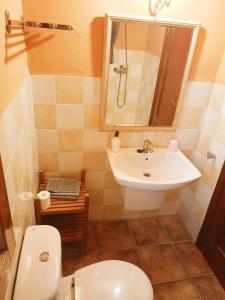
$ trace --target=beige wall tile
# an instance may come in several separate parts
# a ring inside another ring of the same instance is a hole
[[[213,189],[218,179],[219,174],[212,163],[213,162],[207,161],[203,172],[202,180],[212,189]]]
[[[126,102],[125,111],[127,113],[134,113],[135,114],[137,110],[137,103],[129,102],[127,104]]]
[[[60,172],[59,175],[59,177],[64,178],[74,178],[81,179],[81,170],[76,170],[78,171],[67,172],[63,173],[65,172]]]
[[[172,215],[177,214],[178,209],[179,205],[178,206],[179,202],[180,201],[168,201],[164,202],[162,207],[160,208],[159,213],[161,215]]]
[[[123,124],[124,122],[124,113],[115,113],[114,116],[114,123],[117,124]]]
[[[56,89],[56,102],[60,104],[70,104],[74,103],[78,104],[83,102],[82,95],[82,83],[83,79],[80,77],[61,76],[57,76],[55,79]]]
[[[63,105],[57,105],[56,108],[57,128],[60,129],[80,129],[84,128],[84,106],[82,105],[77,104],[71,105],[65,105],[61,104]]]
[[[225,145],[225,117],[223,116],[219,119],[218,124],[216,128],[216,132],[215,135],[218,140],[223,144]]]
[[[4,128],[4,124],[3,123],[2,118],[0,118],[0,149],[1,157],[3,165],[3,168],[5,172],[7,168],[9,163],[9,159],[7,143],[6,136]]]
[[[105,149],[108,145],[108,133],[104,132],[100,132],[99,130],[93,129],[84,129],[84,149]]]
[[[84,123],[84,127],[86,128],[90,128],[97,129],[99,126],[99,105],[92,104],[94,105],[85,105],[85,110]]]
[[[86,185],[88,189],[103,189],[104,187],[105,176],[105,172],[103,171],[87,171],[86,173],[86,177],[85,179]]]
[[[11,159],[16,149],[18,140],[18,136],[19,134],[17,130],[15,117],[15,113],[12,101],[8,106],[6,110],[4,112],[2,116],[3,125],[3,129],[5,133],[6,140],[8,152],[8,158]]]
[[[17,148],[10,163],[11,170],[13,179],[14,186],[15,188],[15,192],[17,193],[19,189],[19,188],[23,175],[22,171],[21,173],[22,167],[22,163],[20,159],[19,149],[17,146]]]
[[[203,112],[202,108],[190,108],[184,107],[181,112],[180,116],[179,117],[178,127],[181,128],[199,128],[199,127]]]
[[[128,81],[127,86],[128,90],[135,90],[139,89],[140,81],[134,78],[129,78]]]
[[[118,80],[115,78],[112,77],[108,79],[108,89],[115,89],[118,83]]]
[[[225,85],[215,83],[213,86],[213,87],[210,99],[209,104],[210,107],[217,111],[220,111],[224,100],[225,94]]]
[[[11,167],[9,166],[6,171],[7,172],[4,172],[5,179],[7,190],[8,198],[10,206],[10,208],[11,214],[14,210],[16,201],[17,190],[15,190],[16,186],[15,186],[11,170]]]
[[[13,231],[17,233],[24,230],[24,225],[31,225],[31,219],[33,220],[34,215],[33,206],[33,200],[26,196],[30,193],[36,194],[37,190],[37,171],[36,173],[37,166],[35,141],[34,134],[35,136],[33,117],[33,107],[29,85],[29,78],[27,77],[18,92],[6,108],[0,121],[0,146],[1,158],[3,163],[6,183],[11,215],[13,220],[13,226],[20,227]],[[17,242],[21,236],[17,234],[16,238]]]
[[[178,201],[180,196],[181,190],[179,189],[174,189],[176,190],[171,190],[167,191],[165,201]]]
[[[131,51],[130,52],[130,63],[133,64],[138,64],[142,65],[144,62],[145,57],[146,53],[145,51],[137,51],[133,50]]]
[[[72,173],[81,170],[83,166],[83,152],[59,152],[58,156],[59,166],[59,172],[68,173]]]
[[[102,220],[103,218],[103,206],[90,206],[89,209],[89,220],[93,221],[96,220]]]
[[[105,170],[106,162],[106,152],[104,151],[85,151],[84,154],[84,165],[86,170],[90,171]]]
[[[152,217],[157,216],[159,215],[159,211],[158,209],[156,210],[151,210],[141,211],[140,214],[140,218]]]
[[[100,78],[90,77],[84,77],[83,80],[83,102],[86,104],[99,104],[100,100],[101,81],[101,79]]]
[[[113,189],[104,189],[104,196],[103,200],[104,206],[109,205],[116,205],[123,204],[123,201],[121,195],[120,190],[119,188],[115,189],[111,188]]]
[[[116,182],[112,172],[111,170],[106,170],[105,173],[105,185],[104,183],[105,188],[118,188],[119,186],[117,182]]]
[[[213,109],[217,111],[219,111],[221,107],[221,103],[220,99],[216,98],[212,95],[210,99],[209,106]]]
[[[178,146],[183,150],[193,150],[197,147],[196,146],[198,139],[200,130],[196,129],[177,129],[176,134],[176,138],[178,142]]]
[[[58,154],[56,153],[39,153],[38,156],[39,164],[39,168],[45,171],[46,172],[57,172],[58,170]]]
[[[203,219],[205,215],[205,211],[198,202],[199,201],[194,201],[194,202],[191,208],[191,214],[193,218],[198,224],[202,224]]]
[[[90,195],[90,197],[89,202],[90,206],[102,206],[103,204],[103,189],[89,189],[88,187],[88,192]]]
[[[58,130],[58,135],[59,151],[62,152],[71,152],[82,151],[83,147],[83,131],[81,130],[64,130],[60,129],[62,130]]]
[[[175,134],[174,132],[155,132],[153,140],[153,146],[162,147],[166,147],[168,146],[170,141],[174,138]]]
[[[31,79],[32,87],[33,99],[34,103],[39,104],[55,104],[56,100],[55,91],[55,80],[54,76],[50,76],[48,75],[44,76],[40,75],[32,75]]]
[[[197,182],[191,183],[189,186],[189,187],[193,194],[194,193],[195,193],[197,189],[198,185],[198,180]]]
[[[123,209],[122,216],[123,219],[130,219],[139,218],[140,216],[140,211],[135,211],[127,210]]]
[[[37,144],[37,148],[39,153],[57,153],[58,151],[58,141],[57,130],[55,129],[38,129],[36,130]]]
[[[116,206],[112,205],[108,205],[103,207],[103,218],[106,220],[120,219],[122,218],[123,210],[122,206],[120,205]]]
[[[20,96],[19,95],[15,97],[12,103],[13,105],[14,110],[15,114],[15,119],[17,130],[18,135],[22,129],[24,125],[25,120],[24,119],[22,107],[22,104]]]
[[[46,105],[36,104],[34,105],[34,109],[35,123],[36,129],[52,129],[56,128],[56,109],[54,105]]]
[[[206,156],[206,154],[208,150],[210,141],[210,137],[206,134],[203,132],[201,132],[199,136],[198,142],[197,145],[197,150],[204,156]]]

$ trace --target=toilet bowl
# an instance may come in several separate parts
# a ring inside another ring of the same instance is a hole
[[[76,271],[73,275],[61,278],[61,242],[60,235],[57,229],[51,226],[43,225],[31,226],[26,229],[20,257],[16,280],[13,298],[15,300],[82,300],[153,300],[153,291],[151,283],[146,274],[136,266],[127,262],[115,260],[102,261],[88,266]]]

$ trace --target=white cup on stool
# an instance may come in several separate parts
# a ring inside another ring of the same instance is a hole
[[[40,202],[41,209],[48,209],[46,208],[50,207],[50,193],[47,191],[42,191],[38,193],[37,196],[39,198]]]

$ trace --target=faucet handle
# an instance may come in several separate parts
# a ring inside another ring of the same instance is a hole
[[[152,142],[151,141],[146,139],[147,140],[144,140],[143,148],[142,149],[143,151],[141,152],[148,153],[148,152],[151,153],[153,152],[152,146]]]
[[[145,144],[148,148],[148,146],[152,146],[152,142],[150,140],[146,139],[144,141],[144,146]]]

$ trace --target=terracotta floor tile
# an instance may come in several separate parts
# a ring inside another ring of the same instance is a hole
[[[128,227],[125,221],[108,221],[104,222],[100,222],[95,224],[94,227],[95,225],[96,238],[98,247],[101,251],[103,250],[107,250],[109,251],[114,250],[118,250],[124,248],[131,248],[134,246],[134,242],[129,232]]]
[[[192,281],[186,280],[182,281],[181,281],[170,283],[157,285],[153,287],[154,291],[154,300],[198,300],[200,299],[194,287],[191,282]]]
[[[64,243],[62,246],[62,257],[67,257],[77,255],[82,253],[81,245],[80,242],[72,242],[70,243]],[[93,224],[89,224],[88,227],[88,237],[87,252],[96,252],[97,250],[97,246],[94,231]]]
[[[165,228],[172,240],[175,241],[192,240],[192,238],[188,231],[187,230],[184,224],[181,220],[179,216],[175,215],[171,216],[163,216],[159,217],[159,220],[160,222]]]
[[[180,243],[176,243],[175,246],[183,264],[184,264],[186,270],[191,277],[199,276],[208,274],[212,273],[212,272],[200,251],[197,248],[193,242],[184,242]]]
[[[80,255],[68,257],[63,258],[62,260],[62,264],[63,276],[67,276],[72,274],[77,270],[84,267],[94,263],[98,262],[98,255],[94,253],[90,253],[85,255]]]
[[[178,280],[187,278],[187,274],[180,263],[171,245],[165,244],[166,245],[160,244],[162,245],[157,245],[145,246],[137,248],[138,255],[142,268],[149,277],[153,284],[166,282]]]
[[[87,249],[88,247],[88,252],[96,252],[97,248],[96,237],[95,239],[94,225],[90,223],[88,226],[88,242]]]
[[[218,281],[214,276],[209,276],[211,277],[202,277],[194,279],[194,283],[197,289],[203,300],[225,300],[225,292],[224,290]]]
[[[120,260],[124,261],[129,262],[138,266],[139,268],[140,266],[140,265],[138,257],[135,249],[123,249],[123,250],[104,252],[99,253],[100,261],[107,260]]]
[[[67,257],[77,255],[81,253],[81,249],[80,244],[79,242],[73,242],[69,243],[66,243],[62,245],[62,257]]]
[[[168,237],[157,218],[148,218],[150,219],[140,220],[131,220],[127,221],[128,225],[134,236],[136,243],[138,246],[142,245],[146,245],[156,243],[160,243],[167,242],[169,241]]]

